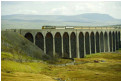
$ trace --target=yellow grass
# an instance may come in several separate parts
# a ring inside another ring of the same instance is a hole
[[[1,72],[3,73],[1,73],[2,75],[1,80],[4,81],[56,81],[51,78],[51,77],[41,74],[27,73],[23,72],[25,73],[22,72],[10,73]]]
[[[11,61],[2,61],[2,66],[1,64],[2,72],[2,81],[21,81],[24,76],[25,80],[24,81],[51,81],[51,79],[54,78],[61,78],[62,80],[71,81],[121,81],[121,54],[113,53],[96,53],[98,54],[87,55],[86,58],[75,59],[76,63],[76,65],[60,66],[56,66],[40,63],[19,63]],[[100,61],[98,62],[100,63],[95,63],[94,60]],[[46,76],[50,78],[51,78],[50,80],[45,78],[47,77]],[[42,80],[41,80],[42,78],[42,74],[44,79]],[[103,60],[105,62],[100,62]],[[33,77],[28,77],[28,76],[32,76]],[[10,73],[7,71],[11,71]],[[16,75],[19,74],[21,75]]]

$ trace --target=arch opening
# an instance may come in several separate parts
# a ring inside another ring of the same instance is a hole
[[[87,55],[90,54],[90,46],[89,39],[90,41],[89,37],[89,33],[87,32],[86,32],[85,37],[85,43],[86,53]]]
[[[100,52],[99,43],[99,34],[100,33],[96,32],[96,52],[99,53]]]
[[[112,52],[112,35],[110,31],[109,34],[109,40],[110,48],[110,52]]]
[[[44,50],[44,38],[42,34],[43,33],[38,32],[35,37],[35,44],[40,48],[43,50]]]
[[[79,48],[80,54],[80,58],[84,58],[84,36],[82,32],[80,32],[79,37]]]
[[[69,36],[67,32],[66,31],[63,35],[63,45],[64,57],[69,58]]]
[[[53,56],[53,37],[51,33],[49,31],[46,35],[45,39],[46,41],[46,52],[48,55]]]
[[[33,37],[31,33],[26,33],[25,35],[25,39],[26,38],[33,43],[34,41]]]
[[[100,46],[101,52],[104,52],[104,43],[103,32],[101,32],[100,35]]]
[[[118,36],[118,33],[116,31],[116,50],[120,49],[119,48]]]
[[[58,31],[55,35],[55,51],[58,57],[62,57],[62,41],[61,36],[59,32]]]
[[[118,36],[119,48],[121,48],[121,46],[120,43],[121,45],[120,40],[120,32],[118,32]]]
[[[108,52],[108,40],[107,33],[106,31],[104,35],[104,39],[105,45],[104,43],[105,47],[105,52]]]
[[[95,42],[94,33],[92,32],[90,36],[91,38],[91,53],[95,53]]]
[[[115,33],[113,31],[113,51],[115,51]]]
[[[72,58],[76,58],[76,36],[74,32],[72,32],[71,35],[71,50]]]

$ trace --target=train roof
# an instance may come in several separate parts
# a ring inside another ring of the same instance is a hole
[[[54,26],[46,25],[41,27],[54,27],[58,28],[69,27],[79,28],[83,27],[82,28],[86,27],[90,28],[89,27],[95,28],[93,27],[103,27],[116,28],[121,28],[121,26]]]

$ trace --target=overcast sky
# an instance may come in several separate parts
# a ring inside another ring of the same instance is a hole
[[[26,2],[24,1],[2,1],[1,7],[2,6],[1,10],[1,14],[3,15],[18,14],[25,14],[42,15],[77,15],[85,13],[97,13],[108,14],[115,18],[121,19],[121,1],[119,2],[117,1],[116,3],[115,1],[111,2],[99,2],[99,1],[97,2],[93,1],[89,2],[70,1],[42,1],[37,2],[37,1]]]

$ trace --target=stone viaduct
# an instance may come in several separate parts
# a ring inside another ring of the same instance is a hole
[[[115,52],[115,50],[118,50],[120,46],[120,29],[116,28],[106,27],[83,27],[80,29],[14,29],[14,32],[18,32],[19,33],[25,37],[45,52],[43,53],[53,56],[57,56],[69,58],[82,58],[89,54],[92,54],[102,52]]]

